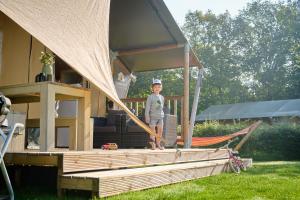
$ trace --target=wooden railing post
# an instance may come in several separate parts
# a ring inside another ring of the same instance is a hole
[[[138,105],[139,107],[139,102],[136,102],[135,113],[136,111],[135,115],[136,113],[136,116],[138,116],[139,110]]]
[[[173,107],[174,105],[173,113],[176,117],[177,115],[177,99],[174,99],[174,103]]]
[[[183,103],[183,99],[182,97],[180,101],[181,107],[180,113],[181,117],[180,123],[181,125],[181,139],[184,140],[184,130],[183,132],[184,128],[183,117],[184,110]]]
[[[183,96],[165,96],[165,98],[166,106],[170,109],[170,113],[172,113],[178,117],[178,101],[180,101],[181,105],[181,123],[179,124],[183,125],[183,113],[184,115],[183,108]],[[136,112],[136,115],[138,115],[140,110],[139,108],[145,108],[145,104],[147,100],[147,98],[128,98],[124,99],[121,99],[126,106],[131,109],[134,107]],[[171,110],[172,106],[173,106],[173,112],[171,112]],[[172,104],[171,101],[173,101],[173,105]],[[134,104],[136,105],[133,105]]]

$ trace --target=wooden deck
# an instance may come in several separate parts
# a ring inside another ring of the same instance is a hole
[[[87,151],[69,151],[41,152],[28,151],[17,153],[7,153],[5,156],[5,161],[7,165],[29,166],[38,166],[42,167],[46,166],[57,167],[57,186],[58,194],[67,189],[76,190],[87,190],[99,197],[103,197],[118,194],[124,192],[139,190],[179,182],[212,175],[218,174],[224,171],[228,158],[227,151],[223,150],[215,151],[215,149],[168,149],[164,150],[132,149],[122,149],[114,151],[99,150]]]
[[[131,191],[135,191],[170,184],[219,174],[225,170],[227,159],[213,161],[197,162],[157,166],[117,170],[102,171],[98,172],[79,173],[63,175],[61,179],[61,188],[81,190],[91,190],[97,197],[104,197],[118,194]]]

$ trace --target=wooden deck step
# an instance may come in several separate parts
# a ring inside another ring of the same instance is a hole
[[[50,166],[57,167],[62,174],[68,173],[114,169],[160,165],[188,162],[212,160],[228,158],[228,154],[226,150],[220,150],[216,152],[215,149],[166,149],[162,151],[160,150],[138,149],[120,149],[116,151],[99,150],[85,151],[38,152],[30,151],[15,153],[7,153],[5,157],[5,161],[7,165],[34,166]]]
[[[141,190],[184,181],[190,180],[213,175],[219,174],[225,170],[228,159],[222,159],[210,161],[185,163],[157,166],[145,167],[141,168],[123,169],[104,171],[91,172],[66,174],[61,176],[59,186],[60,184],[61,189],[66,189],[87,190],[93,192],[93,194],[99,197],[104,197],[118,194],[131,191]]]
[[[63,173],[70,173],[74,172],[98,170],[113,169],[139,167],[170,164],[186,162],[200,161],[220,159],[228,158],[228,154],[226,150],[222,150],[215,152],[215,149],[182,149],[178,150],[174,149],[167,149],[163,151],[159,150],[136,150],[132,149],[132,150],[105,151],[95,152],[89,152],[82,154],[72,153],[68,153],[64,154],[63,159]]]

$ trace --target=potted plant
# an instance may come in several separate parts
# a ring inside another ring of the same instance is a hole
[[[43,64],[42,73],[46,76],[46,80],[49,81],[54,81],[53,68],[54,68],[55,60],[55,56],[51,53],[45,52],[41,52],[40,61]]]

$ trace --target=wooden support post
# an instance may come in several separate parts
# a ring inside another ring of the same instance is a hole
[[[174,105],[173,113],[176,117],[177,115],[177,99],[174,100],[174,104],[173,107]]]
[[[184,148],[190,148],[188,138],[189,140],[189,70],[190,48],[188,43],[186,43],[184,49],[184,77],[184,94],[183,109],[184,113],[183,114],[183,121],[184,127],[183,125],[184,143]]]
[[[168,109],[171,110],[171,100],[168,100]]]
[[[133,107],[133,103],[131,101],[130,103],[130,109],[134,108]]]
[[[136,102],[135,111],[136,116],[138,116],[139,110],[138,106],[139,108],[139,102]]]
[[[181,98],[180,104],[181,106],[180,115],[181,121],[180,119],[181,129],[181,139],[184,140],[184,130],[183,132],[184,128],[183,115],[184,111],[183,106],[183,98]]]
[[[55,144],[55,114],[55,93],[54,89],[52,85],[51,85],[46,84],[41,86],[40,99],[40,111],[41,109],[40,118],[41,118],[40,123],[40,151],[45,152],[49,151],[49,150],[54,148]]]
[[[78,133],[77,140],[77,150],[92,150],[92,142],[93,136],[91,132],[90,125],[90,118],[89,118],[91,110],[90,95],[90,93],[86,92],[84,98],[80,98],[78,101],[78,119],[77,124],[78,128],[77,129]]]
[[[145,102],[143,100],[142,105],[143,110],[145,107]]]
[[[199,98],[201,90],[202,81],[203,75],[203,69],[201,68],[199,68],[198,75],[198,77],[195,89],[193,104],[191,114],[190,120],[189,133],[188,144],[189,148],[191,146],[193,133],[194,125],[197,112],[198,102],[199,104]]]

